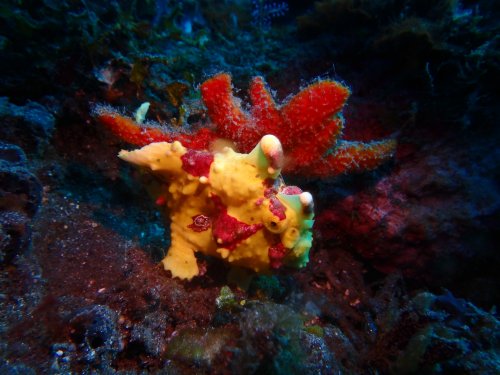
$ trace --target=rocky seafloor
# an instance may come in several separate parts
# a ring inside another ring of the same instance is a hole
[[[195,374],[499,374],[500,324],[496,307],[500,300],[498,240],[500,152],[498,90],[499,67],[498,8],[493,1],[347,1],[337,0],[272,2],[262,1],[124,1],[102,4],[95,1],[4,1],[0,9],[0,374],[124,374],[147,373]],[[168,220],[161,216],[133,169],[115,157],[120,149],[129,147],[92,118],[95,104],[109,104],[132,113],[142,102],[151,101],[150,117],[187,131],[208,121],[197,87],[208,77],[220,71],[230,72],[243,100],[250,77],[264,75],[280,101],[319,77],[340,80],[353,92],[344,111],[346,139],[367,141],[391,136],[399,141],[395,157],[374,171],[322,179],[284,178],[309,190],[316,199],[316,219],[311,260],[303,270],[282,269],[273,276],[255,276],[246,291],[227,282],[228,266],[216,259],[199,257],[205,273],[189,282],[173,278],[158,264],[169,245]]]

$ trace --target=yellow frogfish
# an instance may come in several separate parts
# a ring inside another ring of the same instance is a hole
[[[312,230],[314,214],[312,195],[295,186],[285,186],[281,175],[284,159],[282,146],[278,138],[272,135],[265,135],[249,154],[236,153],[231,147],[225,147],[219,152],[213,152],[187,149],[179,141],[152,143],[140,149],[120,152],[119,157],[150,172],[161,181],[161,189],[157,200],[157,204],[165,204],[171,221],[171,245],[166,256],[162,261],[164,268],[180,279],[191,279],[200,273],[195,252],[220,258],[233,265],[249,269],[259,273],[269,273],[283,265],[299,268],[307,264],[312,243]]]

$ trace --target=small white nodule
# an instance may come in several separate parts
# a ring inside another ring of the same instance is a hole
[[[263,151],[265,155],[272,155],[279,151],[281,148],[281,143],[277,137],[269,134],[262,137],[260,144]]]
[[[142,103],[135,113],[135,120],[138,124],[142,124],[145,121],[146,115],[149,109],[150,105],[149,101],[144,103]]]
[[[303,192],[299,195],[299,199],[304,211],[311,211],[313,210],[313,206],[314,204],[312,195],[308,192]]]
[[[283,149],[281,143],[277,137],[273,135],[266,135],[261,139],[260,144],[261,149],[268,162],[273,172],[269,171],[268,173],[272,174],[278,172],[282,167],[284,157],[283,154]]]

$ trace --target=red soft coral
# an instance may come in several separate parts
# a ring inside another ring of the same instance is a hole
[[[194,149],[207,149],[213,141],[220,138],[231,140],[239,152],[249,152],[258,141],[266,134],[273,134],[281,140],[287,160],[284,170],[289,173],[302,175],[327,177],[353,171],[369,170],[375,168],[393,155],[396,145],[395,141],[390,139],[368,143],[340,140],[344,123],[340,112],[350,93],[346,87],[335,81],[325,80],[313,83],[280,106],[276,104],[262,77],[256,77],[252,80],[249,91],[251,106],[250,112],[243,110],[238,99],[233,96],[230,75],[222,72],[201,84],[201,93],[210,118],[215,126],[214,130],[203,128],[192,134],[176,133],[159,128],[141,125],[108,109],[99,109],[97,118],[122,139],[135,145],[142,146],[153,142],[178,140],[188,147]]]

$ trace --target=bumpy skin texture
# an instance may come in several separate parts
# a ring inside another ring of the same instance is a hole
[[[220,138],[230,140],[239,152],[249,152],[263,135],[272,134],[282,140],[287,161],[283,172],[306,176],[329,177],[348,172],[368,170],[376,168],[394,154],[396,142],[391,139],[365,143],[361,142],[346,141],[341,139],[344,121],[340,113],[350,93],[349,89],[337,82],[327,80],[315,82],[281,105],[276,104],[262,77],[255,77],[250,84],[249,93],[251,107],[248,112],[242,108],[238,99],[233,96],[230,74],[221,73],[205,81],[200,88],[203,100],[208,110],[208,114],[215,127],[211,129],[203,128],[191,134],[178,133],[156,126],[138,124],[108,107],[101,107],[96,110],[97,117],[107,127],[125,141],[140,146],[159,141],[172,142],[177,139],[187,147],[200,150],[209,148],[210,144]]]
[[[280,176],[283,159],[283,150],[280,142],[275,136],[266,135],[249,154],[240,154],[227,147],[222,152],[213,154],[207,151],[198,151],[185,148],[180,142],[156,142],[135,151],[121,151],[119,155],[123,160],[148,169],[163,182],[164,187],[156,203],[167,205],[171,220],[171,246],[162,262],[165,269],[170,271],[175,278],[188,279],[200,274],[194,253],[200,251],[208,255],[219,257],[232,264],[266,274],[284,264],[300,268],[307,264],[312,241],[313,207],[312,196],[296,187],[286,187]]]

